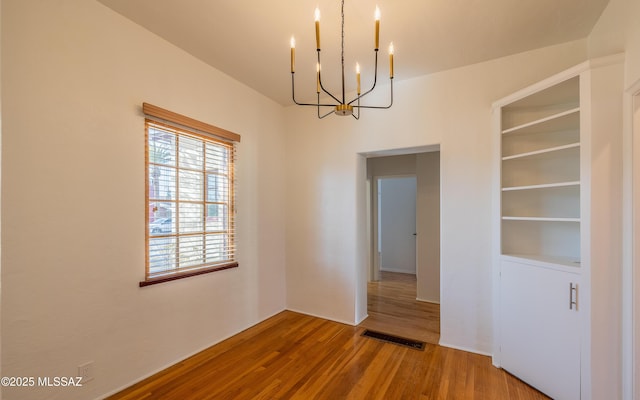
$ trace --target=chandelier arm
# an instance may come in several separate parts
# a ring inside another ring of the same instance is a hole
[[[351,104],[357,100],[359,101],[362,98],[374,90],[376,86],[377,82],[378,57],[378,49],[375,49],[375,53],[374,74],[374,79],[373,84],[371,88],[349,102],[348,104]]]
[[[332,98],[339,104],[341,104],[340,100],[334,96],[334,95],[324,88],[321,77],[321,68],[319,68],[318,73],[318,79],[320,86],[321,90]],[[318,66],[322,65],[321,64],[320,59],[320,49],[317,49],[317,54]],[[336,105],[331,105],[334,106]]]
[[[322,83],[321,77],[319,79],[321,90],[332,98],[339,104],[341,104],[340,100],[327,90],[325,89]],[[331,104],[327,106],[331,106],[334,107],[338,104]],[[321,74],[319,75],[320,77],[321,75]]]
[[[358,105],[356,109],[357,111],[357,116],[355,112],[351,114],[356,120],[359,120],[360,116],[360,110],[359,105],[360,107],[360,101],[358,97]]]
[[[318,114],[318,118],[321,119],[323,119],[328,116],[335,113],[333,112],[335,111],[329,111],[329,112],[321,116],[319,115],[321,114]]]
[[[317,93],[318,99],[318,104],[317,111],[318,119],[323,119],[329,115],[334,113],[334,111],[333,110],[323,115],[320,114],[320,105],[319,103],[320,99],[320,95],[321,94]],[[334,107],[336,106],[331,106]]]
[[[315,106],[324,107],[335,107],[335,104],[320,104],[318,99],[318,103],[302,103],[298,102],[295,98],[295,93],[294,76],[295,72],[293,72],[292,75],[292,98],[294,102],[296,105],[307,106],[312,106],[317,107]]]
[[[393,104],[393,78],[390,78],[391,83],[390,86],[390,101],[389,105],[385,106],[368,106],[364,105],[362,106],[358,104],[353,106],[354,110],[356,107],[359,111],[360,108],[377,109],[390,109]]]

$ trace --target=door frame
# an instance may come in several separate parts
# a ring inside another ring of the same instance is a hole
[[[640,78],[625,90],[623,102],[623,200],[623,244],[622,295],[622,387],[623,399],[633,399],[640,398],[640,382],[636,382],[636,376],[639,372],[636,367],[640,362],[636,357],[636,351],[640,350],[640,329],[635,329],[640,323],[640,307],[634,306],[640,298],[640,254],[634,246],[634,242],[640,238],[640,225],[633,222],[640,210],[633,206],[640,202],[640,195],[634,195],[640,188],[633,182],[640,181],[640,153],[634,150],[634,146],[638,146],[640,151],[640,124],[634,119],[635,109],[640,110]]]
[[[387,149],[356,153],[357,163],[359,172],[357,180],[358,194],[361,213],[359,213],[358,244],[358,262],[361,266],[358,270],[355,284],[356,290],[355,308],[356,312],[356,325],[367,318],[367,283],[378,260],[374,256],[373,248],[375,236],[373,234],[374,221],[372,220],[373,200],[374,191],[372,177],[368,176],[367,159],[371,158],[424,153],[429,152],[440,152],[440,201],[442,205],[442,190],[443,182],[442,178],[443,162],[441,144],[436,144],[397,149]],[[442,207],[440,213],[440,247],[442,242]],[[440,282],[440,299],[442,299],[442,282]],[[442,280],[442,266],[440,262],[440,280]]]

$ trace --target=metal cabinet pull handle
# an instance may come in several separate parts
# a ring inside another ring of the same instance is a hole
[[[569,286],[569,309],[572,310],[574,309],[574,305],[577,312],[578,308],[578,285],[571,282]]]

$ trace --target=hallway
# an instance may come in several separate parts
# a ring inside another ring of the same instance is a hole
[[[416,299],[416,275],[382,271],[381,280],[376,282],[369,282],[367,296],[369,317],[359,325],[360,327],[434,344],[438,344],[440,333],[440,306],[436,304],[418,301]]]

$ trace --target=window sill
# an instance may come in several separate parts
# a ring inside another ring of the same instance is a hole
[[[139,286],[143,287],[172,281],[191,277],[210,273],[214,272],[238,267],[240,265],[236,262],[227,264],[221,265],[189,271],[172,274],[148,279],[143,281],[139,281]]]

